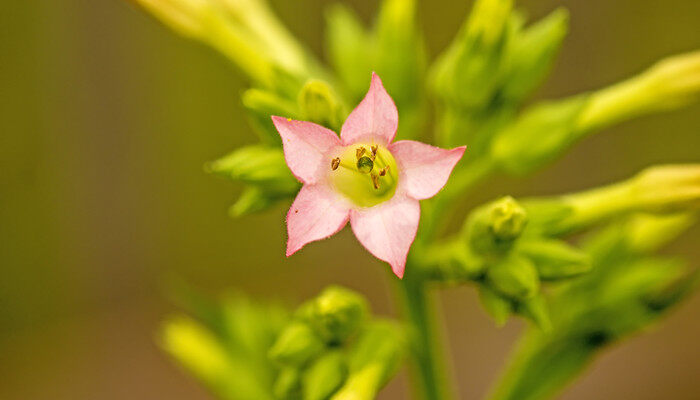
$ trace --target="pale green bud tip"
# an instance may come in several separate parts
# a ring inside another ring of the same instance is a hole
[[[227,369],[228,363],[225,350],[211,333],[194,321],[183,317],[179,317],[167,321],[163,326],[161,338],[161,346],[170,354],[182,364],[203,380],[214,380],[218,374]]]
[[[700,208],[700,164],[688,164],[684,165],[669,165],[652,167],[643,171],[632,180],[631,187],[631,194],[642,209],[658,212],[669,212],[689,210],[695,210]]]
[[[273,360],[283,364],[297,366],[301,366],[319,354],[323,348],[323,344],[313,330],[306,323],[300,322],[295,322],[286,327],[279,336],[269,352],[269,357]]]
[[[309,120],[335,129],[339,125],[341,105],[330,86],[325,82],[313,79],[308,81],[302,88],[299,93],[298,98],[299,107],[305,120]]]
[[[348,373],[348,368],[343,352],[337,351],[331,351],[319,357],[304,373],[303,378],[303,398],[306,400],[321,400],[328,399],[330,395],[337,391],[344,382]]]
[[[521,234],[525,227],[527,222],[527,216],[526,212],[512,197],[508,196],[496,201],[491,208],[490,213],[490,228],[495,237],[501,240],[511,240],[517,238]]]
[[[700,51],[679,55],[662,60],[643,73],[628,80],[599,91],[593,94],[587,108],[582,113],[577,125],[583,130],[592,129],[608,125],[640,114],[679,107],[697,99],[700,92]]]
[[[536,268],[531,261],[523,257],[510,257],[495,264],[488,268],[487,273],[488,279],[494,289],[508,297],[521,300],[531,298],[536,294],[539,289],[539,280]]]
[[[356,333],[365,317],[367,310],[367,306],[365,300],[358,294],[352,291],[339,287],[331,287],[327,289],[313,302],[310,315],[311,323],[322,338],[329,343],[337,343],[345,340]]]
[[[471,37],[479,36],[483,42],[490,45],[496,42],[501,36],[511,11],[513,3],[513,0],[478,0],[475,4],[469,19],[467,31],[467,35]]]

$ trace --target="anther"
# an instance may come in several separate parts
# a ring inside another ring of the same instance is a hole
[[[356,149],[356,158],[359,160],[364,154],[366,150],[364,147],[360,147]]]
[[[379,176],[383,177],[384,176],[385,176],[387,171],[389,168],[389,166],[387,166],[383,168],[379,171]]]
[[[374,189],[378,189],[379,187],[379,177],[376,175],[374,174],[370,174]]]
[[[375,144],[370,146],[371,152],[373,156],[376,156],[378,150],[378,146]]]
[[[340,163],[340,158],[333,158],[331,162],[331,166],[332,170],[336,170],[339,167]]]

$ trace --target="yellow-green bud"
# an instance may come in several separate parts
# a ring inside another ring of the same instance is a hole
[[[491,266],[487,269],[487,274],[488,282],[499,292],[511,298],[520,300],[533,297],[539,291],[539,280],[536,268],[529,260],[523,257],[516,256],[512,256],[502,260]]]
[[[344,382],[348,373],[348,367],[344,355],[338,350],[326,353],[313,362],[303,374],[302,380],[303,384],[303,400],[321,400],[328,399]]]
[[[500,255],[510,250],[514,240],[520,236],[525,228],[527,221],[527,215],[524,209],[511,197],[507,196],[479,208],[469,215],[465,228],[465,232],[472,253],[480,255]]]
[[[342,105],[331,88],[326,82],[317,79],[313,79],[306,82],[299,93],[298,98],[299,107],[304,120],[311,121],[335,130],[339,128],[341,123],[345,116],[342,110]]]
[[[311,304],[307,312],[310,324],[312,325],[319,336],[327,343],[342,343],[357,332],[365,318],[367,311],[367,305],[365,300],[359,294],[341,287],[333,286],[324,290]]]
[[[537,269],[539,278],[543,280],[553,280],[571,278],[585,273],[591,270],[592,266],[590,258],[586,253],[571,246],[563,241],[542,238],[520,243],[518,247],[519,252],[527,257],[533,262]]]
[[[287,367],[281,370],[274,383],[272,390],[276,398],[282,400],[302,400],[302,394],[301,373],[297,368]]]
[[[269,357],[273,360],[280,363],[293,366],[301,366],[321,353],[324,347],[323,343],[310,326],[303,322],[293,322],[283,330],[272,347],[269,352]]]
[[[479,285],[479,297],[484,308],[494,319],[498,326],[503,326],[506,322],[513,309],[511,300],[504,297],[487,286],[489,285]]]

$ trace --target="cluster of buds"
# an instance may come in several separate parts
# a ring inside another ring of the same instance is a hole
[[[329,287],[318,296],[300,307],[292,320],[281,332],[269,352],[269,358],[281,367],[274,385],[275,397],[282,400],[289,399],[318,400],[329,399],[371,399],[395,371],[403,351],[401,341],[402,333],[392,322],[369,319],[367,305],[363,298],[354,292],[338,287]]]

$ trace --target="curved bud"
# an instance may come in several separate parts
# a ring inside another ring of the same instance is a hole
[[[293,366],[301,366],[305,364],[310,360],[320,354],[324,346],[322,342],[308,324],[301,322],[294,322],[286,327],[279,336],[269,352],[269,357],[273,360],[280,363]]]
[[[520,300],[534,297],[539,289],[539,280],[535,266],[528,259],[521,257],[511,256],[491,266],[487,270],[487,278],[489,283],[499,292],[511,298]]]
[[[312,302],[307,311],[307,316],[311,325],[319,336],[327,343],[342,343],[357,332],[366,316],[368,307],[363,297],[356,293],[347,289],[337,286],[333,286],[326,289]]]
[[[468,218],[466,226],[466,232],[471,250],[474,254],[487,255],[497,255],[508,251],[512,247],[513,241],[521,235],[525,228],[528,219],[525,211],[511,196],[507,196],[476,209]]]
[[[590,256],[581,250],[577,249],[563,241],[555,240],[549,240],[543,239],[524,242],[519,244],[518,248],[520,253],[529,258],[534,264],[538,272],[539,278],[543,280],[553,280],[571,278],[588,272],[592,267]]]

